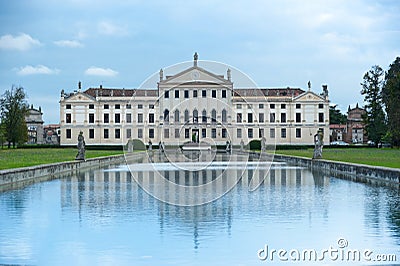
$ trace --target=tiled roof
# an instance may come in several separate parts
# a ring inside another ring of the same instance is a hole
[[[155,96],[159,95],[157,90],[139,89],[126,89],[106,88],[90,88],[83,92],[93,97],[99,96],[108,97],[112,97],[110,96],[117,97],[131,97],[135,94],[137,96]]]

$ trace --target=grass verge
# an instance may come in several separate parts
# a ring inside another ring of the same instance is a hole
[[[400,168],[400,149],[394,148],[384,148],[380,149],[374,148],[336,148],[323,149],[323,159],[335,161],[339,161],[346,162],[376,166],[380,166],[396,168]],[[295,156],[299,156],[303,157],[312,158],[313,154],[313,149],[306,149],[302,150],[277,150],[276,154],[290,155]]]
[[[74,161],[77,152],[77,148],[33,148],[29,149],[0,149],[0,170],[31,166],[45,164],[61,162],[66,161]],[[86,159],[92,158],[113,155],[123,154],[123,150],[86,150]]]

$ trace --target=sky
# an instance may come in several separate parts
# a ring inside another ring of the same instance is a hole
[[[307,90],[307,81],[311,81],[313,92],[321,93],[323,83],[328,85],[331,104],[335,104],[345,113],[350,104],[353,108],[357,102],[362,106],[363,98],[360,92],[363,75],[374,65],[380,65],[385,71],[400,53],[400,1],[394,0],[373,1],[369,0],[306,0],[302,1],[292,0],[240,0],[236,1],[206,0],[199,1],[83,0],[20,0],[16,1],[0,0],[0,95],[13,86],[23,86],[28,96],[28,103],[41,107],[45,124],[59,123],[59,109],[60,91],[73,92],[81,81],[83,90],[92,87],[137,88],[149,77],[163,68],[186,61],[192,61],[194,52],[199,53],[199,60],[216,61],[233,67],[245,73],[260,87],[272,88],[299,87]]]

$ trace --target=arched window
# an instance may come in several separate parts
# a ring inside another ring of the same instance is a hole
[[[187,123],[189,122],[189,111],[187,110],[185,110],[184,115],[184,122]]]
[[[193,110],[193,123],[196,123],[197,125],[198,121],[198,112],[195,108],[195,110]]]
[[[202,121],[203,123],[207,123],[207,111],[204,109],[202,112]]]
[[[170,110],[166,109],[164,111],[164,120],[165,122],[169,122],[169,111]]]
[[[216,123],[217,119],[216,120],[217,114],[217,113],[215,109],[213,109],[211,113],[211,121],[212,123]]]
[[[227,122],[227,112],[224,108],[222,111],[222,122]]]
[[[179,117],[180,113],[178,109],[176,109],[174,113],[174,120],[175,122],[179,122]]]

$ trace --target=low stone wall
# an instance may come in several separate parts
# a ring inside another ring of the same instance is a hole
[[[4,170],[0,170],[0,191],[12,188],[22,184],[27,184],[46,180],[50,180],[56,178],[65,174],[70,174],[84,169],[93,168],[101,168],[111,164],[125,163],[125,159],[124,155],[114,155],[116,156],[111,156],[95,158],[88,159],[84,161],[73,161],[48,164],[36,166],[12,169]]]
[[[309,158],[289,156],[283,155],[275,155],[274,160],[287,162],[289,164],[306,167],[314,170],[318,170],[333,173],[337,175],[344,176],[354,177],[358,178],[377,179],[381,181],[400,184],[400,169],[384,167],[376,166],[372,166],[342,162],[338,162],[325,160],[321,159],[315,160]]]

